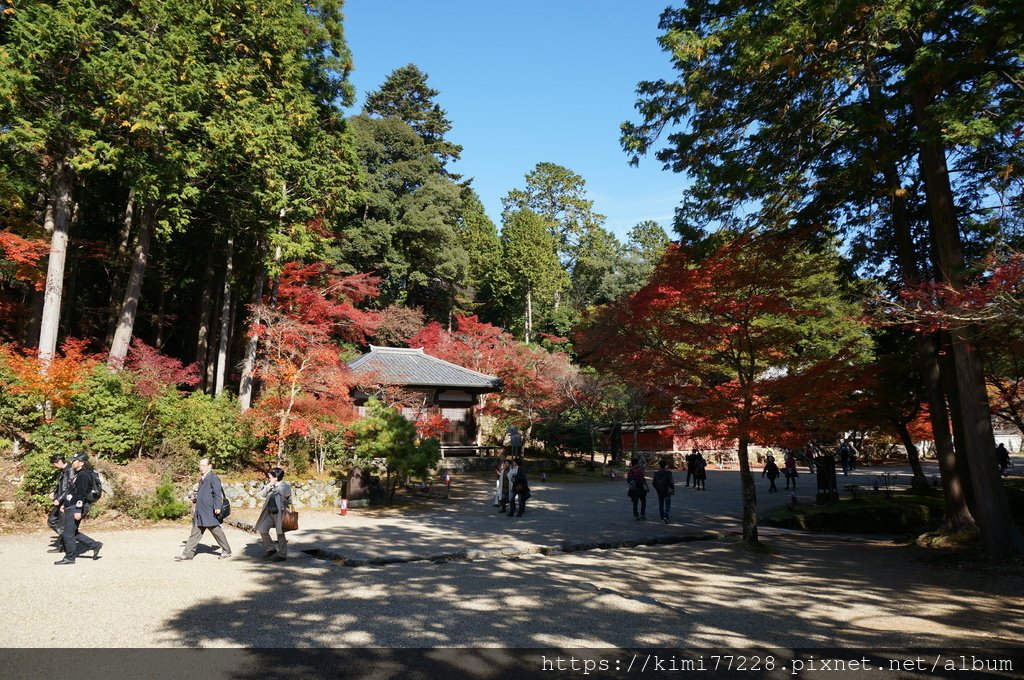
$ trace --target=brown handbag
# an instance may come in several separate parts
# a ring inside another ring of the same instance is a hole
[[[281,514],[281,523],[282,531],[286,532],[298,530],[299,526],[298,522],[299,512],[289,509],[284,509]]]

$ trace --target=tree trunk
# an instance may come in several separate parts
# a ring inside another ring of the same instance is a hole
[[[968,496],[965,490],[965,481],[957,464],[957,458],[952,434],[950,428],[948,407],[943,392],[939,362],[933,338],[917,335],[916,342],[921,372],[929,406],[929,414],[934,441],[935,451],[941,474],[945,501],[943,531],[953,533],[976,526],[969,509]]]
[[[524,340],[526,344],[530,343],[532,331],[532,291],[528,289],[526,293],[526,308],[525,317]]]
[[[222,292],[221,311],[221,324],[217,360],[217,364],[214,388],[214,395],[220,395],[224,388],[228,356],[228,347],[230,334],[232,282],[233,270],[233,250],[234,240],[233,236],[229,236],[227,241],[225,269]]]
[[[112,266],[111,289],[108,303],[109,319],[105,342],[106,347],[111,347],[118,324],[121,305],[123,295],[122,272],[129,245],[136,204],[135,199],[135,190],[131,189],[128,196],[118,242],[118,246]]]
[[[740,468],[743,510],[742,529],[743,543],[750,547],[758,545],[756,484],[750,470],[749,457],[749,442],[746,434],[741,434],[738,443],[738,456]]]
[[[929,489],[929,484],[922,468],[918,448],[914,443],[905,422],[899,421],[893,421],[893,425],[897,433],[907,452],[909,462],[912,469],[913,475],[911,486],[915,489]]]
[[[974,346],[969,342],[967,329],[955,328],[950,331],[952,343],[952,356],[959,393],[967,460],[975,499],[973,514],[978,525],[984,550],[991,555],[1010,555],[1024,552],[1024,538],[1013,522],[1005,490],[993,459],[995,449],[991,418],[980,359]],[[933,99],[920,82],[912,88],[913,111],[920,135],[919,158],[926,194],[936,268],[941,279],[957,290],[962,286],[964,278],[964,259],[954,198],[949,179],[945,153],[937,123],[932,117],[929,108]]]
[[[209,377],[207,369],[210,334],[210,317],[213,299],[215,295],[214,290],[214,249],[212,248],[208,251],[204,272],[200,304],[199,323],[197,335],[196,354],[196,363],[202,374],[204,391],[208,392],[212,382]]]
[[[258,345],[258,338],[254,332],[254,327],[260,323],[260,318],[258,310],[262,301],[264,285],[266,276],[265,268],[262,261],[258,268],[256,280],[254,286],[252,301],[252,316],[249,323],[249,329],[239,387],[239,405],[242,413],[250,409],[253,390],[253,381]]]
[[[108,367],[114,370],[119,370],[123,367],[129,348],[141,296],[143,279],[148,262],[151,239],[156,216],[155,206],[149,205],[143,209],[130,272],[107,362]]]
[[[48,260],[43,309],[41,317],[38,347],[40,357],[44,362],[53,357],[56,351],[59,328],[65,263],[69,238],[70,217],[72,206],[71,196],[74,182],[74,171],[65,159],[58,159],[55,163],[55,168],[48,204],[45,229],[52,234],[50,251]]]
[[[914,336],[919,368],[924,387],[938,463],[942,479],[945,502],[943,530],[954,533],[975,525],[970,513],[962,479],[956,463],[956,457],[950,430],[948,408],[940,376],[940,370],[934,340],[931,336],[915,331]],[[882,170],[888,187],[897,255],[905,284],[911,285],[921,280],[917,254],[914,248],[906,201],[902,194],[898,171],[895,162],[883,156]],[[890,137],[877,133],[878,154],[883,155],[889,149],[895,148],[895,143]]]

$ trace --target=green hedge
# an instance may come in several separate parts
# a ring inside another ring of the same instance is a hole
[[[779,510],[768,514],[761,520],[765,525],[822,532],[899,534],[916,533],[932,528],[942,519],[943,501],[941,497],[906,493],[895,495],[891,498],[881,497],[872,497],[857,499],[845,499],[829,505],[811,505]]]

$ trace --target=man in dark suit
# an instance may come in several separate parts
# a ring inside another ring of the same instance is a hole
[[[186,544],[182,555],[174,557],[175,561],[193,560],[199,541],[208,528],[222,550],[219,559],[231,558],[231,549],[221,525],[219,514],[223,505],[224,493],[219,477],[214,473],[209,458],[204,458],[199,461],[201,477],[198,487],[192,499],[194,509],[192,531]]]
[[[73,466],[67,463],[64,454],[54,454],[49,459],[52,467],[59,471],[52,497],[52,504],[47,521],[48,525],[55,533],[57,537],[49,552],[54,553],[63,553],[63,531],[64,519],[61,513],[62,502],[69,490],[74,472]]]
[[[66,556],[54,563],[58,565],[73,565],[76,561],[78,544],[80,543],[93,552],[92,558],[96,560],[103,545],[79,531],[81,522],[88,513],[91,506],[90,491],[94,473],[85,466],[89,458],[86,453],[81,451],[74,454],[71,465],[73,472],[69,485],[61,501],[63,523],[62,546]]]

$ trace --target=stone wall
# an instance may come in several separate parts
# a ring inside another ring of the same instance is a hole
[[[289,481],[292,491],[292,504],[296,509],[309,508],[334,508],[341,497],[344,482],[338,481],[326,481],[308,480],[306,481]],[[264,483],[256,481],[240,482],[224,483],[224,490],[231,503],[233,508],[261,508],[264,500],[258,497],[258,493],[263,487]]]

